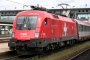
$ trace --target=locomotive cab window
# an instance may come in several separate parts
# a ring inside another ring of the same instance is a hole
[[[47,25],[48,24],[47,17],[44,21],[44,25]]]
[[[29,16],[19,16],[17,20],[16,27],[16,29],[23,29],[27,30],[28,29],[32,30],[36,28],[36,23],[38,19],[38,16],[31,15]]]

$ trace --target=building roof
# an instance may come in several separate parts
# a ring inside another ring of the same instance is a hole
[[[67,8],[67,10],[90,10],[90,8]],[[64,10],[62,9],[48,9],[51,10]]]
[[[90,8],[67,8],[67,10],[81,10],[85,9],[86,10],[90,10]],[[27,9],[23,9],[21,10],[0,10],[0,12],[4,11],[8,12],[6,11],[18,11],[16,12],[20,11],[29,10]],[[52,8],[54,9],[48,9],[51,10],[64,10],[60,8],[61,9],[56,9]]]

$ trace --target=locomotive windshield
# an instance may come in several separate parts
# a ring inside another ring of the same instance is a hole
[[[31,29],[29,30],[34,29],[36,28],[36,22],[38,18],[38,16],[19,16],[17,20],[16,27],[16,29]]]

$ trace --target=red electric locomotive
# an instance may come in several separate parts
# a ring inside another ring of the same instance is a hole
[[[44,50],[47,51],[53,49],[58,48],[67,44],[71,44],[69,45],[76,43],[74,42],[80,39],[78,38],[82,35],[81,33],[81,29],[79,32],[79,28],[76,27],[79,27],[79,21],[77,21],[73,19],[57,15],[49,13],[45,11],[35,10],[26,10],[28,11],[24,11],[20,12],[17,14],[15,19],[14,20],[13,24],[12,39],[11,38],[8,44],[8,45],[10,48],[10,50],[16,50],[18,54],[26,55],[29,54],[34,54],[36,52],[40,52]],[[86,24],[89,25],[90,25],[90,24]],[[83,24],[82,22],[81,24]]]

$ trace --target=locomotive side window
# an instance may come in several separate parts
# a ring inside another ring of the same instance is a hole
[[[87,32],[88,30],[88,25],[87,27]]]
[[[86,30],[86,25],[85,27],[85,32]]]
[[[86,31],[88,31],[88,27],[86,25]]]
[[[47,17],[44,21],[44,25],[47,25],[48,24]]]
[[[81,31],[83,31],[83,25],[81,25]]]
[[[89,30],[89,25],[88,27],[88,32]]]
[[[89,32],[90,30],[90,25],[89,27]]]
[[[78,26],[79,31],[85,31],[87,27],[83,25],[79,24],[79,28]]]
[[[85,31],[85,26],[83,26],[83,31]]]
[[[88,25],[87,27],[87,32],[88,30]]]
[[[80,32],[81,30],[81,25],[79,23],[78,27],[79,26],[78,28]]]

